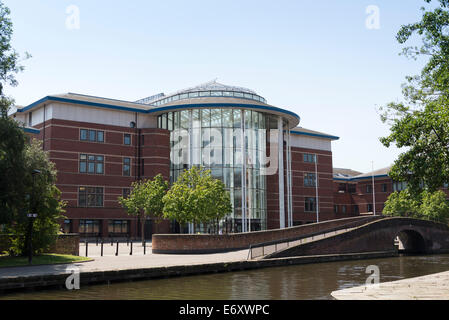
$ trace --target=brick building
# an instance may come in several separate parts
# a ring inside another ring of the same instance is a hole
[[[352,216],[362,214],[373,214],[374,210],[376,215],[380,215],[383,210],[385,202],[390,194],[395,191],[400,191],[406,188],[406,183],[393,181],[388,175],[391,167],[386,167],[372,172],[362,173],[348,169],[334,168],[334,212],[338,215],[343,215]],[[374,182],[374,191],[373,188],[373,180]]]
[[[51,161],[55,162],[58,173],[57,184],[67,205],[63,227],[68,232],[80,232],[84,237],[101,236],[140,236],[139,218],[128,216],[116,199],[129,193],[132,182],[152,177],[159,173],[172,183],[182,171],[194,165],[202,165],[211,170],[213,176],[222,180],[231,194],[233,212],[219,223],[223,232],[241,232],[279,228],[331,219],[339,216],[334,210],[334,190],[331,142],[339,137],[299,127],[300,116],[290,111],[267,104],[265,99],[249,89],[224,85],[213,81],[167,95],[160,94],[132,102],[71,93],[47,96],[25,107],[19,107],[10,115],[32,130],[36,138],[41,139]],[[153,233],[207,231],[203,225],[187,226],[186,230],[180,230],[174,221],[167,221],[157,224],[149,217],[145,233],[148,238]]]

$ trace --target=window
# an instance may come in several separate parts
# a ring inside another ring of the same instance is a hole
[[[94,155],[80,154],[79,171],[81,173],[99,174],[103,174],[104,172],[104,156],[100,155]]]
[[[129,134],[124,134],[124,144],[127,145],[131,145],[131,135]]]
[[[131,167],[130,158],[123,158],[123,175],[126,176],[130,176]]]
[[[348,193],[355,193],[356,191],[356,184],[348,184]]]
[[[373,185],[370,184],[366,185],[366,193],[372,193],[373,191],[372,190],[372,186]]]
[[[367,204],[367,212],[372,212],[373,210],[373,205],[371,204]]]
[[[354,214],[359,214],[359,209],[358,205],[354,205],[353,212],[354,210]]]
[[[305,173],[304,178],[304,186],[307,187],[315,187],[316,185],[316,177],[315,173]]]
[[[346,213],[346,205],[343,205],[342,208],[342,213]]]
[[[80,129],[80,140],[84,141],[87,140],[87,132],[89,132],[85,129]]]
[[[80,139],[81,141],[98,142],[103,143],[104,141],[104,131],[92,130],[84,129],[80,129]]]
[[[28,117],[28,125],[31,126],[32,126],[32,112],[29,112]]]
[[[129,227],[128,229],[129,223],[128,225],[128,220],[109,220],[108,227],[108,232],[118,234],[116,233],[127,234],[128,232]]]
[[[69,233],[73,232],[71,230],[71,220],[65,219],[67,220],[64,220],[63,228],[63,232],[65,233]]]
[[[407,188],[407,182],[400,182],[396,181],[394,182],[393,183],[393,191],[401,191]]]
[[[338,205],[334,205],[334,213],[338,213]]]
[[[98,220],[86,220],[82,219],[80,220],[79,221],[79,233],[96,233],[96,234],[100,233],[100,221]]]
[[[306,197],[305,200],[305,211],[307,212],[311,212],[316,211],[316,198],[314,197]]]
[[[346,192],[346,184],[344,183],[340,183],[338,187],[338,191],[341,192]]]
[[[382,192],[387,192],[387,184],[385,183],[383,184],[382,185],[382,190],[381,188]]]
[[[131,193],[130,188],[123,188],[122,192],[123,194],[123,198],[127,198],[130,194]]]
[[[102,207],[103,205],[103,187],[88,187],[82,186],[80,187],[79,188],[79,199],[78,203],[79,207]]]
[[[304,162],[313,163],[315,163],[316,159],[316,155],[314,154],[308,154],[306,153],[302,156],[304,156]]]

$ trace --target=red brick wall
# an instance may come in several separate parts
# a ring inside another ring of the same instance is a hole
[[[155,128],[140,129],[140,135],[144,137],[139,148],[138,140],[139,132],[133,128],[63,120],[52,119],[45,122],[45,127],[41,124],[35,127],[41,130],[38,138],[43,139],[45,135],[44,149],[49,152],[50,158],[56,165],[58,173],[56,186],[62,191],[62,200],[68,201],[65,216],[73,221],[71,232],[78,232],[78,219],[101,219],[102,236],[108,236],[108,219],[131,220],[130,232],[132,236],[136,236],[136,218],[130,217],[118,203],[117,198],[123,195],[123,189],[128,187],[139,178],[150,178],[160,173],[168,180],[169,176],[169,131]],[[93,186],[104,187],[103,208],[87,208],[78,206],[78,190],[79,186]],[[79,173],[79,158],[81,153],[104,156],[104,174],[97,174]],[[80,129],[92,129],[104,131],[104,143],[80,141]],[[131,161],[130,176],[123,176],[123,157],[129,157]],[[153,231],[168,232],[170,224],[164,223],[157,226],[153,225]],[[123,139],[124,133],[131,134],[131,145],[124,145]],[[144,169],[142,170],[140,159],[144,159]]]
[[[341,219],[293,227],[283,229],[260,231],[248,233],[240,233],[219,235],[211,234],[155,234],[152,238],[152,247],[153,253],[208,253],[250,248],[249,245],[254,245],[266,242],[288,239],[292,239],[332,229],[346,225],[353,227],[357,225],[364,224],[376,218],[357,217],[355,218]]]

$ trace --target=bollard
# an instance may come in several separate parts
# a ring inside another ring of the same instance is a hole
[[[131,242],[130,253],[131,256],[133,252],[133,242]]]
[[[97,236],[96,241],[96,246],[98,246],[98,241],[99,241]]]
[[[146,253],[146,241],[144,241],[144,245],[143,250],[145,256]]]
[[[85,244],[85,248],[86,246],[85,251],[86,251],[85,254],[86,258],[88,255],[88,242],[86,239]]]
[[[101,242],[101,256],[103,256],[103,239]]]
[[[115,255],[118,256],[119,241],[117,239],[116,246],[116,251]]]

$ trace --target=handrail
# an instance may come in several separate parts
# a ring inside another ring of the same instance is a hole
[[[275,251],[271,253],[277,252],[277,245],[282,243],[286,243],[288,248],[290,246],[290,242],[299,241],[309,238],[313,238],[315,236],[319,235],[323,235],[325,238],[327,233],[328,234],[333,232],[337,233],[337,231],[344,230],[345,232],[349,230],[366,224],[369,220],[373,220],[372,217],[368,217],[360,221],[355,221],[333,228],[306,234],[299,236],[270,241],[253,244],[250,244],[249,247],[248,258],[250,255],[253,260],[253,249],[262,247],[262,255],[257,256],[265,256],[265,247],[273,245],[275,246]],[[381,215],[379,218],[383,218]]]

